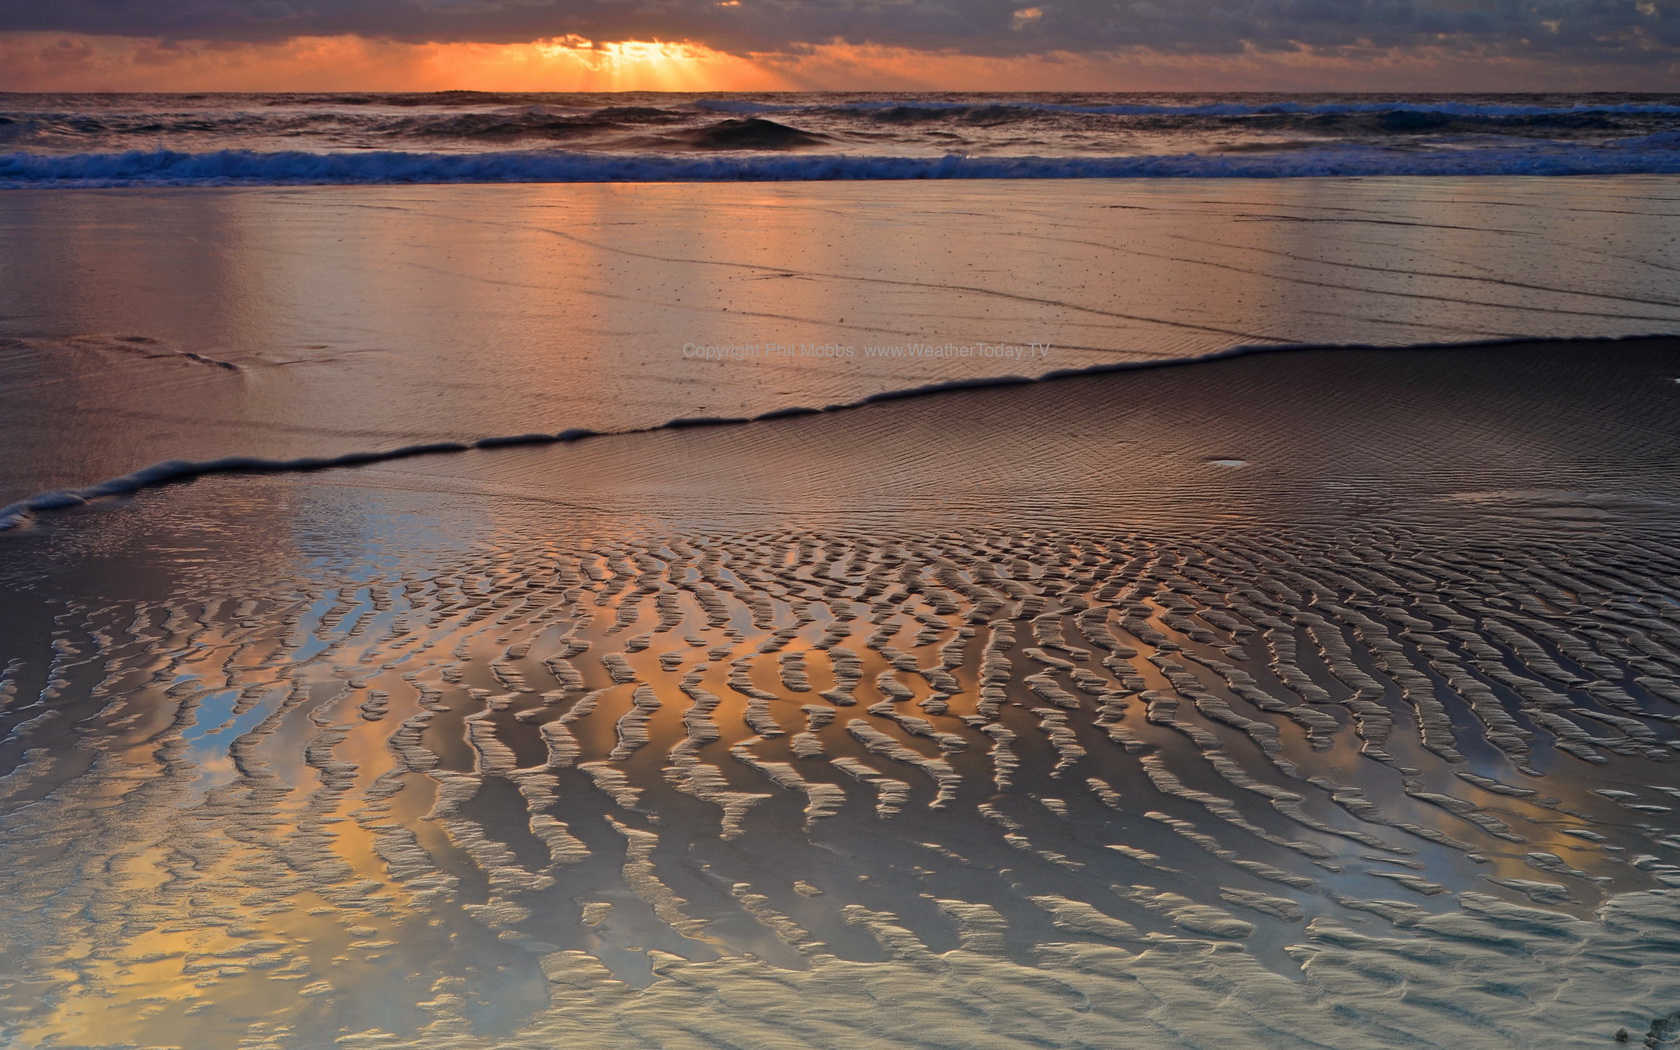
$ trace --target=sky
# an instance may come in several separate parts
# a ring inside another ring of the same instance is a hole
[[[1555,90],[1680,91],[1680,0],[639,0],[637,0],[0,0],[0,91],[142,90],[903,90]]]

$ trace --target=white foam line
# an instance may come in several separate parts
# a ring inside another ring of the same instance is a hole
[[[791,181],[950,179],[1250,178],[1525,175],[1542,177],[1680,173],[1673,133],[1657,133],[1594,146],[1550,143],[1524,148],[1492,148],[1425,152],[1348,144],[1268,154],[1067,157],[879,156],[844,154],[697,156],[517,151],[460,154],[411,151],[374,151],[347,153],[267,152],[233,149],[195,153],[164,150],[52,155],[23,152],[0,153],[0,188],[225,185],[358,185],[377,184]]]
[[[1383,114],[1399,112],[1475,117],[1541,116],[1607,114],[1664,115],[1680,114],[1680,106],[1661,103],[1633,103],[1581,104],[1561,106],[1402,101],[1342,102],[1310,103],[1289,101],[1260,103],[1241,102],[1180,105],[1141,103],[1109,104],[1052,103],[1029,99],[983,99],[937,100],[910,96],[898,98],[780,104],[746,100],[698,100],[692,104],[696,110],[742,114],[839,111],[876,112],[897,109],[958,112],[977,109],[1129,116],[1213,116]]]

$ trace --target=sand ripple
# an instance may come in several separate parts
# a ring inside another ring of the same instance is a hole
[[[933,529],[836,523],[596,532],[510,528],[460,554],[351,571],[323,561],[261,586],[215,564],[166,598],[60,601],[37,633],[18,632],[0,680],[0,832],[9,861],[0,877],[0,1029],[9,1045],[369,1046],[1228,1046],[1587,1046],[1630,1035],[1666,1046],[1680,978],[1680,793],[1671,783],[1680,736],[1680,563],[1663,522],[1586,531],[1570,520],[1349,515],[1338,521],[1125,525],[983,522]]]

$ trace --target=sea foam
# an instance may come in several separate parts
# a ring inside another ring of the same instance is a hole
[[[400,151],[342,153],[233,151],[183,152],[168,150],[54,155],[20,152],[0,154],[0,188],[231,185],[303,185],[433,183],[801,181],[951,179],[1230,178],[1529,175],[1534,176],[1680,174],[1680,154],[1670,133],[1596,146],[1549,144],[1537,147],[1426,151],[1344,145],[1266,153],[1083,157],[873,156],[850,154],[736,154],[717,156],[594,153],[575,151],[499,151],[468,154]]]

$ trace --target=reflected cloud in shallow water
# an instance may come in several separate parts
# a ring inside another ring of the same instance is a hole
[[[294,478],[211,478],[53,520],[9,537],[0,832],[12,862],[0,883],[8,1037],[21,1045],[428,1045],[763,1045],[1108,1045],[1118,1040],[1289,1046],[1595,1042],[1671,1011],[1679,838],[1670,780],[1680,658],[1668,473],[1675,437],[1672,342],[1429,352],[1292,354],[891,402],[848,413],[433,458]],[[1504,514],[1566,481],[1604,515]]]

